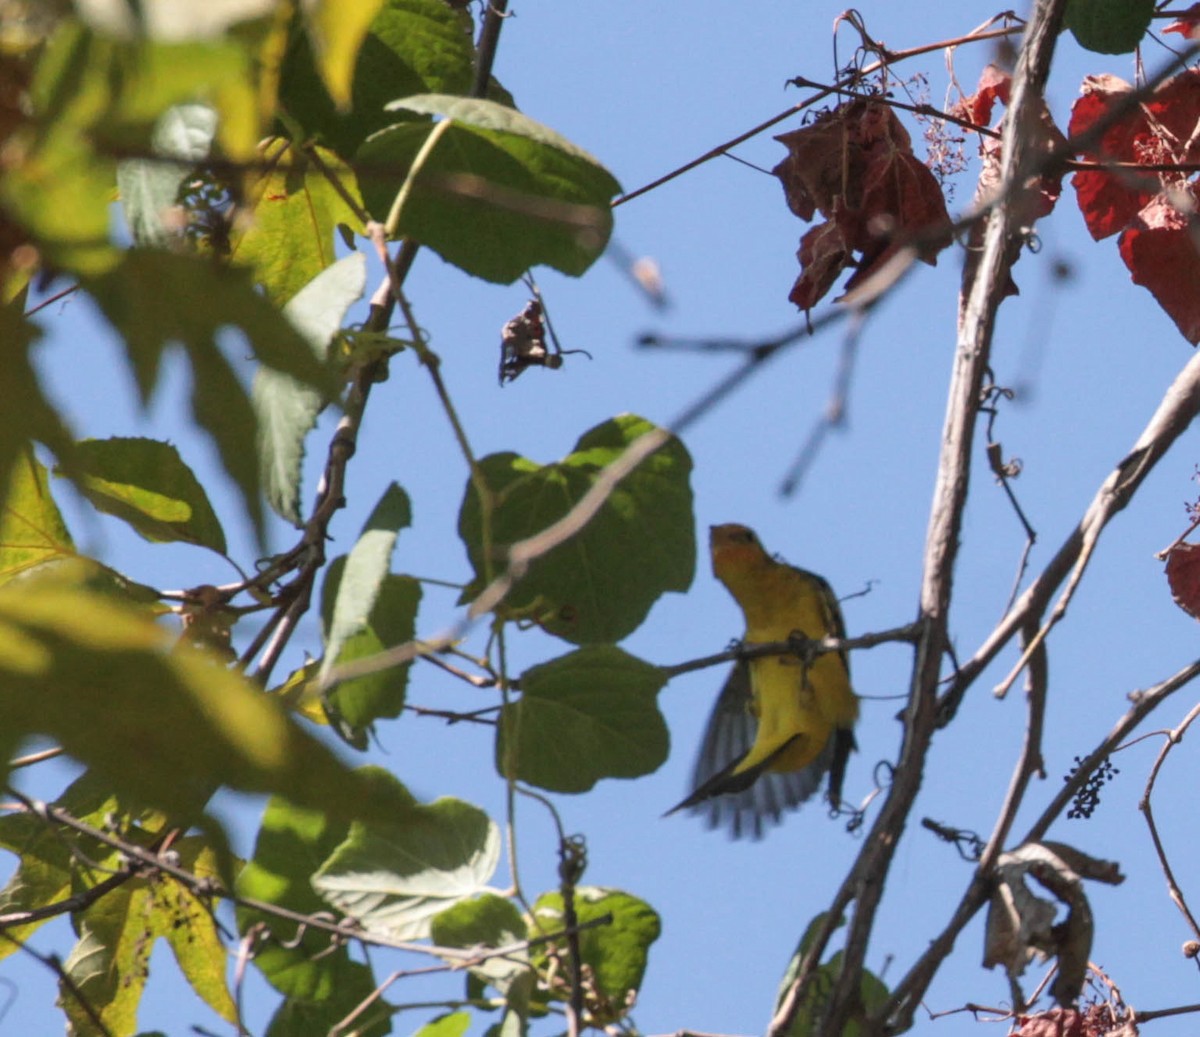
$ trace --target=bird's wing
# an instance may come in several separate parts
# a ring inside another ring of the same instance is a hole
[[[785,810],[794,809],[810,798],[819,788],[824,774],[835,761],[835,738],[830,738],[814,762],[799,771],[777,772],[766,770],[775,754],[759,766],[733,776],[733,771],[754,743],[758,723],[749,708],[752,697],[748,663],[738,662],[732,668],[711,714],[693,772],[693,793],[676,807],[705,817],[710,828],[727,825],[733,838],[749,835],[758,840],[765,833],[764,822],[780,823]]]

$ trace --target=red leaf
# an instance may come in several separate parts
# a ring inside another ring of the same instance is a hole
[[[836,220],[819,224],[808,231],[802,238],[797,255],[802,270],[789,295],[789,300],[806,313],[827,293],[842,271],[853,262],[852,253]]]
[[[1121,235],[1119,249],[1135,283],[1146,287],[1176,324],[1186,339],[1194,345],[1200,340],[1200,256],[1189,228],[1189,218],[1175,207],[1164,194],[1160,194],[1144,207]]]
[[[1200,544],[1181,543],[1172,549],[1166,559],[1165,570],[1173,599],[1178,606],[1194,618],[1200,619]]]
[[[1105,131],[1097,147],[1085,156],[1091,160],[1149,164],[1172,163],[1195,163],[1200,156],[1200,141],[1192,140],[1200,115],[1200,71],[1190,69],[1170,79],[1140,105]],[[1118,231],[1133,219],[1165,185],[1183,183],[1187,175],[1168,173],[1147,174],[1139,178],[1129,172],[1081,171],[1073,177],[1077,200],[1090,232],[1097,241]],[[1123,104],[1132,87],[1116,76],[1106,75],[1085,78],[1080,99],[1074,105],[1068,131],[1073,136],[1088,130],[1115,105]]]
[[[1163,29],[1162,33],[1177,33],[1187,37],[1194,37],[1200,25],[1200,3],[1195,3],[1180,15],[1180,19]]]
[[[781,180],[790,210],[806,222],[819,212],[829,221],[805,234],[798,255],[802,271],[788,298],[806,311],[825,295],[846,266],[858,266],[860,279],[894,243],[950,221],[937,179],[912,153],[911,138],[890,107],[882,101],[855,100],[820,116],[813,124],[777,137],[790,151],[772,172]],[[923,257],[932,263],[940,242]]]
[[[951,110],[951,114],[966,119],[976,126],[982,127],[990,125],[994,106],[997,100],[1006,106],[1009,101],[1009,92],[1011,84],[1011,76],[997,66],[989,64],[982,72],[976,93],[960,100]]]

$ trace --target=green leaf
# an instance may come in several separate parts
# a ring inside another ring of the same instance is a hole
[[[513,589],[499,612],[504,618],[530,617],[550,633],[576,644],[619,641],[639,626],[654,603],[665,591],[686,591],[694,575],[696,551],[690,482],[691,458],[682,443],[673,437],[617,485],[596,514],[579,533],[532,563],[527,574]],[[512,453],[493,454],[480,462],[481,473],[495,503],[491,519],[492,557],[498,564],[504,547],[540,532],[565,515],[595,483],[605,467],[618,458],[631,443],[654,428],[646,420],[625,414],[589,430],[562,462],[543,466]],[[458,527],[477,577],[463,596],[470,601],[486,584],[485,551],[479,501],[473,484],[468,484]]]
[[[180,969],[198,995],[226,1021],[233,1023],[237,1013],[225,981],[226,953],[208,904],[180,883],[135,878],[109,892],[74,917],[80,939],[63,965],[79,996],[63,988],[60,999],[73,1033],[82,1035],[100,1033],[81,1000],[95,1012],[111,1033],[134,1033],[137,1010],[148,974],[148,963],[156,940],[167,938]],[[173,847],[181,866],[201,878],[217,876],[215,854],[202,838],[194,836],[178,840]]]
[[[367,747],[367,731],[377,718],[395,719],[402,712],[412,663],[408,662],[383,671],[341,682],[326,694],[324,707],[326,718],[348,743],[362,750]],[[387,573],[382,577],[375,600],[363,625],[343,640],[335,657],[325,656],[341,664],[376,655],[386,649],[410,641],[415,633],[415,620],[421,596],[421,584],[414,578]],[[345,558],[338,558],[330,565],[325,578],[325,602],[339,595],[344,576]],[[329,606],[323,603],[323,613],[328,614]]]
[[[299,528],[301,524],[299,505],[305,436],[316,426],[317,417],[330,398],[328,392],[281,369],[259,367],[252,388],[252,401],[257,420],[257,447],[262,483],[269,504],[279,515]],[[355,252],[321,271],[284,307],[283,314],[307,342],[310,356],[323,366],[329,356],[329,344],[351,305],[362,296],[366,281],[365,257]]]
[[[267,803],[252,858],[238,875],[236,886],[239,896],[262,901],[305,915],[327,909],[310,884],[311,877],[349,833],[349,822],[332,819],[322,813],[298,807],[277,795]],[[346,945],[334,945],[330,935],[312,927],[299,934],[296,924],[240,904],[237,911],[239,933],[245,936],[254,925],[264,926],[272,937],[258,949],[254,961],[267,980],[284,995],[305,1002],[319,1002],[334,998],[346,981],[352,964]]]
[[[88,277],[103,274],[117,264],[120,254],[110,240],[108,207],[116,182],[115,154],[148,154],[153,148],[155,122],[172,107],[187,102],[208,102],[218,114],[216,133],[224,155],[236,161],[250,158],[260,133],[251,53],[233,38],[180,42],[144,39],[119,40],[94,34],[70,19],[63,19],[39,61],[31,89],[32,117],[6,144],[7,167],[0,187],[0,201],[10,216],[30,233],[48,265]]]
[[[329,150],[312,146],[313,157],[280,138],[269,139],[259,149],[269,169],[250,184],[249,218],[244,233],[233,242],[232,253],[237,263],[252,267],[255,279],[275,304],[282,306],[335,261],[335,230],[340,224],[362,233],[361,220],[327,177],[333,176],[361,208],[361,201],[353,171]]]
[[[69,833],[60,827],[30,813],[11,813],[0,816],[0,846],[21,858],[17,870],[0,894],[0,915],[39,909],[68,897],[76,889],[105,880],[123,863],[119,851],[87,836]],[[120,832],[124,838],[143,844],[152,841],[149,831],[160,829],[166,818],[144,809],[132,810],[114,795],[109,784],[89,770],[71,783],[54,804],[75,818],[100,829]],[[49,919],[45,918],[20,926],[6,926],[6,931],[14,940],[0,941],[0,960],[19,948],[22,941]]]
[[[181,542],[202,545],[224,555],[226,548],[224,533],[201,484],[171,444],[140,438],[112,438],[105,440],[85,440],[76,445],[74,473],[80,490],[99,511],[121,518],[150,542]]]
[[[520,678],[521,698],[505,707],[497,734],[496,751],[497,769],[501,774],[551,791],[577,793],[588,791],[601,778],[632,778],[654,772],[666,760],[669,749],[669,732],[657,704],[657,694],[665,682],[660,669],[613,646],[595,644],[526,671]]]
[[[376,983],[370,965],[348,961],[338,985],[329,998],[314,1002],[289,997],[278,1007],[268,1026],[265,1037],[324,1037],[328,1034],[341,1032],[359,1037],[381,1037],[392,1032],[392,1016],[395,1010],[384,1001],[378,999],[356,1018],[352,1030],[339,1030],[337,1025],[375,993]]]
[[[194,166],[209,154],[217,123],[216,111],[204,104],[184,104],[168,109],[158,120],[150,144],[154,159],[132,159],[119,162],[116,172],[118,190],[134,243],[140,246],[164,247],[178,237],[178,230],[165,218],[177,205],[180,187]],[[179,159],[177,165],[164,159]]]
[[[373,787],[339,761],[330,750],[291,721],[279,705],[249,681],[198,650],[176,643],[149,615],[113,599],[48,577],[0,587],[0,729],[11,737],[46,735],[107,779],[118,793],[161,807],[186,821],[197,817],[214,790],[222,784],[244,791],[286,794],[293,802],[345,818],[387,815],[392,807],[390,790]]]
[[[309,35],[297,35],[283,65],[280,103],[299,124],[303,137],[319,137],[344,158],[350,158],[370,134],[396,121],[383,107],[399,94],[434,92],[465,94],[472,84],[474,57],[469,16],[440,0],[387,0],[373,20],[355,59],[351,88],[352,108],[348,113],[339,111],[327,88],[328,70],[317,71]],[[342,7],[334,0],[325,0],[330,17]]]
[[[43,443],[62,461],[69,461],[74,439],[52,404],[43,393],[40,382],[31,361],[31,346],[40,335],[40,331],[24,319],[17,307],[0,305],[0,339],[5,345],[4,371],[0,381],[0,413],[4,416],[0,424],[0,486],[7,486],[14,467],[26,456],[31,440]]]
[[[411,506],[406,493],[397,483],[391,483],[373,509],[356,544],[345,561],[343,570],[333,585],[327,579],[322,611],[326,659],[322,675],[328,674],[347,640],[367,627],[384,579],[388,572],[398,531],[411,525]]]
[[[1080,45],[1091,51],[1108,54],[1122,54],[1135,50],[1149,29],[1155,8],[1155,0],[1068,0],[1063,25],[1070,30]]]
[[[471,1014],[463,1010],[438,1016],[415,1032],[414,1037],[463,1037],[470,1025],[471,1019]]]
[[[138,248],[125,254],[117,268],[85,285],[124,342],[143,401],[147,403],[157,383],[162,357],[169,345],[179,343],[187,353],[192,375],[192,410],[195,421],[211,435],[226,470],[242,494],[247,511],[260,535],[263,529],[259,469],[254,452],[246,448],[255,436],[256,420],[248,395],[218,344],[218,333],[231,326],[242,330],[258,361],[332,395],[333,381],[304,338],[277,309],[256,292],[243,272],[227,270],[198,257]]]
[[[800,1006],[791,1025],[786,1032],[787,1037],[813,1037],[822,1031],[820,1027],[831,991],[840,974],[844,958],[843,952],[839,951],[818,967],[806,999]],[[784,973],[776,999],[776,1010],[796,976],[802,959],[807,953],[819,929],[824,923],[828,913],[820,913],[810,921]],[[859,1006],[865,1014],[882,1007],[889,995],[888,988],[871,972],[863,970],[859,991]],[[857,1021],[850,1019],[843,1031],[844,1037],[857,1037],[864,1031]]]
[[[489,893],[474,899],[461,902],[437,914],[431,921],[431,937],[435,945],[445,947],[495,949],[506,948],[524,941],[528,936],[525,922],[515,905],[507,898]],[[469,967],[471,974],[484,983],[493,987],[509,1001],[510,1006],[522,1014],[526,1014],[533,978],[527,950],[515,950]]]
[[[449,906],[483,892],[499,861],[500,843],[498,827],[476,806],[445,796],[428,805],[412,805],[397,811],[389,822],[352,825],[350,835],[313,877],[313,887],[327,902],[358,921],[367,931],[405,940],[428,936],[431,918]]]
[[[580,885],[574,893],[576,918],[579,924],[596,921],[611,913],[613,922],[579,932],[580,951],[583,964],[591,970],[595,982],[594,1025],[601,1026],[614,1022],[625,1015],[640,989],[647,962],[649,948],[662,932],[658,914],[644,901],[623,891]],[[565,926],[562,894],[555,890],[544,894],[535,902],[533,914],[538,928],[545,933],[561,931]],[[552,953],[559,961],[568,960],[565,938],[560,937],[548,944],[533,947],[535,966],[544,974],[551,965]],[[558,984],[550,987],[551,996],[564,1001],[570,996],[559,973]]]
[[[50,491],[46,469],[36,458],[31,450],[27,449],[18,456],[10,475],[7,492],[0,500],[0,585],[43,565],[75,557],[74,544]]]
[[[392,232],[421,242],[470,274],[495,282],[512,283],[533,265],[545,264],[573,276],[580,276],[604,250],[612,229],[611,201],[621,186],[596,159],[548,128],[497,102],[430,94],[406,98],[388,106],[422,114],[442,114],[452,125],[435,130],[429,123],[408,121],[391,126],[370,138],[358,152],[361,162],[408,171],[399,183],[377,177],[362,184],[367,207],[376,214],[390,212],[399,192],[406,196]],[[416,171],[412,166],[433,131],[441,135]]]

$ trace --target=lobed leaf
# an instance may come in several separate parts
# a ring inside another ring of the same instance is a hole
[[[633,778],[654,772],[665,762],[669,749],[669,732],[657,704],[657,694],[665,682],[660,669],[609,645],[592,645],[523,672],[520,680],[521,697],[504,708],[497,734],[496,755],[499,774],[556,792],[577,793],[588,791],[601,778]]]
[[[618,485],[590,521],[575,535],[535,561],[498,611],[503,617],[532,617],[550,633],[576,644],[620,641],[639,626],[655,601],[666,591],[686,591],[694,575],[696,549],[690,483],[691,458],[682,443],[673,437]],[[469,482],[459,516],[459,531],[476,574],[463,599],[475,597],[503,560],[503,547],[537,534],[565,515],[583,497],[603,471],[635,440],[653,428],[649,421],[627,414],[596,426],[581,437],[572,453],[558,463],[543,466],[512,453],[493,454],[480,462],[481,475],[491,494],[490,545],[485,545],[479,500],[473,484]]]

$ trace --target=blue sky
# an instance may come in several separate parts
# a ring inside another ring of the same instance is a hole
[[[408,284],[477,454],[514,450],[543,462],[563,456],[592,425],[625,410],[665,423],[732,367],[728,357],[637,351],[640,332],[763,337],[798,322],[788,298],[802,232],[773,177],[721,159],[618,209],[616,234],[626,249],[659,262],[673,306],[655,313],[605,259],[581,280],[537,273],[563,346],[589,350],[557,372],[531,371],[502,390],[495,385],[500,326],[524,306],[526,290],[474,281],[425,251]],[[921,268],[872,317],[861,339],[846,428],[828,440],[797,496],[781,500],[776,487],[826,401],[841,342],[837,330],[790,348],[683,437],[694,461],[697,528],[731,520],[755,526],[768,548],[826,576],[846,601],[843,609],[852,635],[912,620],[954,338],[959,253],[949,250],[934,269]],[[671,729],[672,757],[658,773],[633,782],[606,781],[585,797],[558,797],[567,828],[588,835],[588,883],[621,888],[647,899],[664,918],[635,1018],[642,1031],[761,1032],[781,973],[809,919],[824,908],[860,843],[812,805],[758,843],[731,843],[689,818],[658,816],[681,797],[720,670],[675,679],[660,696]],[[590,150],[631,190],[796,102],[787,77],[834,78],[830,27],[841,6],[817,2],[569,4],[522,0],[504,28],[496,71],[524,111]],[[1030,564],[1035,573],[1068,534],[1106,474],[1128,449],[1191,349],[1146,291],[1132,285],[1112,243],[1090,241],[1069,189],[1014,272],[1022,294],[1003,305],[993,356],[997,382],[1030,388],[1002,411],[995,435],[1025,466],[1015,488],[1039,536]],[[1063,626],[1051,637],[1046,782],[1035,782],[1015,830],[1028,826],[1068,772],[1124,711],[1126,694],[1164,678],[1195,656],[1195,624],[1172,603],[1155,554],[1183,529],[1195,457],[1176,449],[1111,527]],[[973,689],[955,723],[936,739],[918,805],[894,863],[868,963],[890,986],[941,927],[970,878],[970,868],[916,825],[921,816],[988,834],[1020,746],[1025,714],[1019,693],[999,702],[989,692],[1016,658],[1009,650]],[[1121,773],[1090,822],[1060,822],[1050,836],[1122,864],[1124,886],[1088,888],[1098,927],[1093,955],[1139,1009],[1193,1002],[1194,966],[1177,953],[1188,934],[1167,896],[1136,805],[1159,742],[1150,739],[1115,759]],[[372,399],[334,548],[346,550],[387,482],[398,481],[413,498],[414,524],[397,543],[396,571],[458,581],[469,573],[454,527],[467,474],[423,370],[405,353]],[[215,479],[212,454],[182,420],[182,371],[143,416],[106,332],[82,300],[47,309],[43,371],[80,435],[149,434],[173,440],[196,469]],[[1003,612],[1024,540],[1020,528],[978,451],[950,628],[958,651],[969,656]],[[391,768],[420,796],[459,795],[501,818],[504,791],[491,766],[490,733],[407,718],[382,726],[371,759]],[[658,664],[716,652],[741,632],[739,612],[701,557],[692,590],[663,598],[624,648]],[[895,758],[910,652],[887,645],[854,655],[852,671],[864,704],[845,794],[853,801],[870,793],[878,764]],[[145,545],[118,526],[71,509],[80,545],[143,581],[174,587],[229,580],[227,565],[199,550]],[[866,3],[859,7],[873,36],[896,50],[962,34],[993,13],[984,3]],[[974,921],[926,999],[931,1012],[1008,1000],[1003,975],[981,971],[982,920]],[[1185,741],[1160,777],[1155,811],[1177,864],[1195,856],[1190,747]],[[51,980],[26,958],[0,965],[0,981],[18,984],[4,1032],[56,1032]],[[1062,38],[1050,102],[1061,127],[1084,74],[1108,71],[1133,79],[1132,56],[1103,59]],[[522,880],[533,895],[554,885],[555,843],[543,812],[520,805]],[[182,1034],[192,1022],[220,1027],[192,995],[153,981],[140,1026]],[[428,667],[414,671],[409,701],[452,710],[486,703]],[[509,639],[516,670],[563,653],[565,647],[533,632]],[[897,76],[928,75],[930,102],[942,104],[948,79],[941,53],[900,65]],[[455,617],[452,594],[427,589],[418,630],[439,632]],[[769,132],[737,149],[738,156],[769,170],[784,154]],[[987,45],[958,50],[955,73],[968,91],[992,53]],[[392,1000],[459,996],[458,978],[393,990]],[[1185,689],[1151,721],[1148,730],[1176,725],[1195,698]],[[236,832],[251,833],[257,805],[232,798],[225,803]],[[275,1002],[252,988],[248,1020],[260,1030]],[[957,182],[952,212],[969,204],[976,165]],[[1187,1017],[1153,1024],[1159,1037],[1195,1031]],[[70,946],[62,925],[37,937],[40,949]],[[316,650],[315,620],[307,621],[294,645]],[[243,563],[254,555],[242,529],[230,550]],[[232,496],[218,494],[228,530],[237,526]],[[61,769],[40,778],[34,790],[52,796]],[[396,1033],[412,1032],[423,1016],[399,1017]],[[1069,263],[1072,279],[1053,282],[1054,262]],[[848,61],[855,42],[843,29],[839,60]],[[1166,52],[1149,47],[1146,66],[1156,69]],[[155,979],[173,971],[160,954]]]

